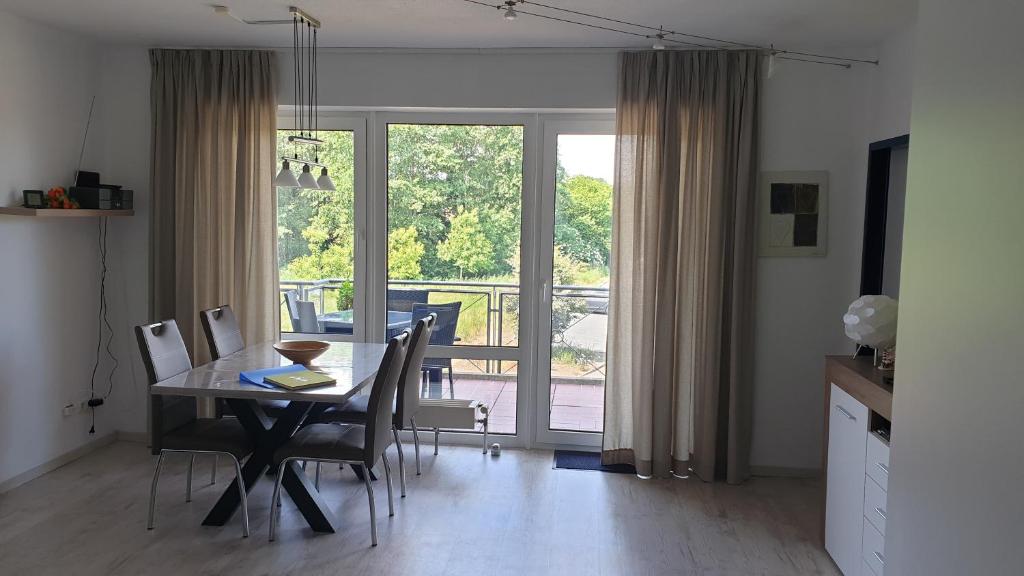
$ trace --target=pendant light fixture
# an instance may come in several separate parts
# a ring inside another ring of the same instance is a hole
[[[319,107],[318,102],[317,35],[320,25],[319,21],[297,7],[291,7],[293,31],[293,121],[297,133],[289,136],[288,141],[292,146],[292,156],[281,156],[282,166],[275,180],[275,186],[330,190],[335,190],[326,166],[319,162],[319,147],[325,143],[318,136]],[[297,179],[291,168],[292,163],[303,166]],[[319,167],[321,171],[319,180],[313,176],[311,167]],[[312,155],[308,152],[312,146]]]
[[[294,173],[290,168],[289,160],[283,160],[281,169],[275,178],[274,182],[275,186],[282,187],[292,187],[294,188],[301,187]]]

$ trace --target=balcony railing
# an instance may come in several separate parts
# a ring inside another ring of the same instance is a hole
[[[388,282],[388,288],[405,288],[426,289],[435,294],[463,296],[460,317],[468,317],[483,312],[483,333],[462,335],[464,324],[460,324],[461,344],[492,346],[516,346],[518,341],[519,299],[519,285],[514,283],[478,281],[392,280]],[[607,315],[609,290],[605,287],[574,285],[555,285],[552,290],[553,324],[552,337],[553,346],[565,351],[587,370],[580,377],[604,378],[604,323],[600,323],[602,334],[586,334],[589,346],[573,330],[581,331],[581,324],[594,315]],[[353,281],[341,277],[312,280],[281,280],[280,293],[295,289],[300,300],[315,302],[319,314],[329,311],[328,303],[333,303],[334,293]],[[501,362],[489,360],[484,371],[488,373],[501,373]]]

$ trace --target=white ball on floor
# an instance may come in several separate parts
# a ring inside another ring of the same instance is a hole
[[[501,452],[501,447],[499,443],[492,443],[490,447],[490,452],[492,456],[500,456]]]

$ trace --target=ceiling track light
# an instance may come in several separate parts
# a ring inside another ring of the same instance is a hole
[[[653,36],[654,40],[655,40],[652,46],[652,50],[665,50],[666,46],[664,41],[665,39],[665,35],[662,27],[659,27],[658,33]]]
[[[652,26],[561,7],[534,0],[508,0],[496,5],[485,0],[462,0],[463,2],[505,11],[504,16],[507,20],[513,20],[522,15],[635,37],[655,40],[653,49],[664,50],[667,44],[710,50],[725,50],[743,48],[757,50],[768,56],[774,55],[778,60],[788,60],[847,68],[851,68],[853,64],[879,64],[878,59],[864,59],[835,56],[823,54],[770,48],[752,43],[740,42],[672,30],[665,30],[661,27],[656,28]],[[584,20],[574,19],[569,16],[559,16],[539,11],[516,10],[515,5],[526,5],[565,14],[583,17]],[[614,26],[615,24],[658,32],[653,35]],[[588,20],[596,20],[606,24],[599,24]]]
[[[499,10],[505,7],[505,11],[502,17],[507,21],[512,21],[516,20],[518,16],[518,12],[515,10],[515,6],[518,2],[515,0],[506,0],[503,5],[496,6]]]

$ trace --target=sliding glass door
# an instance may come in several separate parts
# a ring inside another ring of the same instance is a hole
[[[602,432],[614,149],[611,115],[509,113],[366,112],[322,117],[320,162],[328,166],[336,191],[277,188],[282,333],[285,337],[383,342],[432,311],[440,317],[425,360],[428,378],[419,391],[424,398],[478,400],[489,408],[489,431],[508,446],[554,445],[584,447],[598,446]],[[284,117],[278,139],[280,156],[293,156]],[[465,442],[480,441],[470,430],[451,430],[445,438]]]
[[[599,445],[603,428],[605,371],[611,237],[612,191],[615,145],[612,120],[588,120],[584,121],[553,121],[545,123],[543,144],[540,209],[541,232],[537,254],[542,288],[538,319],[536,420],[538,441],[551,444],[586,446]]]

